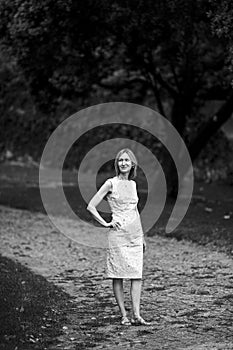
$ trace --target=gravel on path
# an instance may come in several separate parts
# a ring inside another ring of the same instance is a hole
[[[142,315],[145,319],[153,321],[151,326],[124,327],[119,324],[119,313],[112,292],[111,281],[106,279],[104,274],[105,266],[105,250],[78,244],[56,230],[45,214],[7,208],[1,205],[0,210],[0,254],[20,263],[53,284],[72,297],[72,307],[67,308],[65,322],[60,324],[61,334],[55,339],[55,343],[47,346],[47,349],[110,349],[164,349],[175,350],[233,349],[233,260],[225,254],[190,242],[166,238],[157,235],[147,238],[147,249],[144,259],[144,271],[141,310]],[[130,314],[129,281],[125,280],[125,295],[126,307]],[[41,349],[34,344],[31,349]]]

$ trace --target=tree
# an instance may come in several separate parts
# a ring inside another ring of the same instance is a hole
[[[212,30],[216,33],[218,37],[225,41],[225,45],[228,51],[228,64],[232,73],[233,69],[233,4],[227,0],[223,0],[220,2],[214,0],[210,1],[211,7],[208,15],[211,20],[212,26]]]
[[[149,103],[170,120],[184,139],[194,160],[211,137],[230,116],[233,110],[233,97],[230,83],[231,79],[227,66],[226,42],[212,33],[223,27],[223,20],[218,19],[217,1],[211,3],[207,0],[146,0],[138,0],[136,4],[127,0],[88,0],[84,2],[45,0],[39,2],[35,0],[2,0],[0,7],[0,32],[5,45],[17,59],[24,72],[32,93],[43,110],[49,110],[63,99],[78,101],[86,99],[86,103],[102,89],[107,95],[102,95],[101,102],[117,97],[123,99],[122,92],[128,91],[127,99],[138,102],[138,98],[144,103]],[[222,100],[222,108],[211,116],[202,115],[202,108],[215,99]],[[227,9],[227,1],[221,0],[222,9]],[[230,19],[226,34],[231,37],[230,26]]]

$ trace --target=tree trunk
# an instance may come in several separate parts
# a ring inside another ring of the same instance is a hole
[[[186,122],[186,111],[187,109],[185,104],[184,106],[185,101],[184,103],[183,99],[178,97],[174,102],[171,119],[173,125],[180,135],[181,137],[183,136]]]
[[[185,95],[182,94],[178,95],[174,102],[172,113],[171,117],[172,123],[175,128],[180,135],[180,137],[183,137],[185,129],[187,115],[189,115],[192,103],[192,99],[191,92],[189,95],[187,90]],[[168,174],[167,179],[167,192],[169,197],[176,198],[178,190],[178,185],[177,181],[178,179],[176,166],[171,158],[172,157],[166,157],[166,174]],[[179,150],[176,151],[179,152]]]
[[[201,128],[198,132],[194,140],[187,147],[189,151],[192,162],[196,159],[202,150],[206,145],[210,139],[219,129],[231,116],[233,112],[233,90],[228,99],[221,107],[216,114],[211,117]],[[171,159],[167,159],[166,170],[166,174],[168,174],[167,185],[167,192],[170,197],[176,197],[177,193],[177,175],[176,170],[173,163]],[[181,133],[184,126],[185,120],[184,115],[181,114],[179,117],[179,121],[173,124],[176,127],[177,131]],[[178,108],[177,112],[180,110]],[[185,174],[185,168],[184,171]]]
[[[189,147],[188,147],[191,159],[194,161],[208,142],[209,140],[219,129],[231,116],[233,112],[233,91],[232,91],[228,99],[222,106],[215,115],[214,115],[202,126],[194,140],[190,143]]]

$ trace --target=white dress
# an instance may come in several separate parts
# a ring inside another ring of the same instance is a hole
[[[135,181],[131,180],[122,180],[116,176],[107,180],[111,182],[111,192],[106,196],[111,209],[112,215],[112,219],[121,223],[121,228],[115,229],[111,228],[108,232],[108,243],[106,265],[106,274],[107,278],[126,278],[133,279],[142,278],[143,262],[143,233],[140,216],[137,207],[138,199],[136,185]]]

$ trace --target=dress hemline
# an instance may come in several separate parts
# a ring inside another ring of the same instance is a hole
[[[126,276],[128,277],[123,276],[125,277],[113,276],[107,276],[104,278],[109,279],[142,279],[142,276],[138,277],[137,275],[137,277],[133,276],[134,277],[130,276],[132,277]]]

